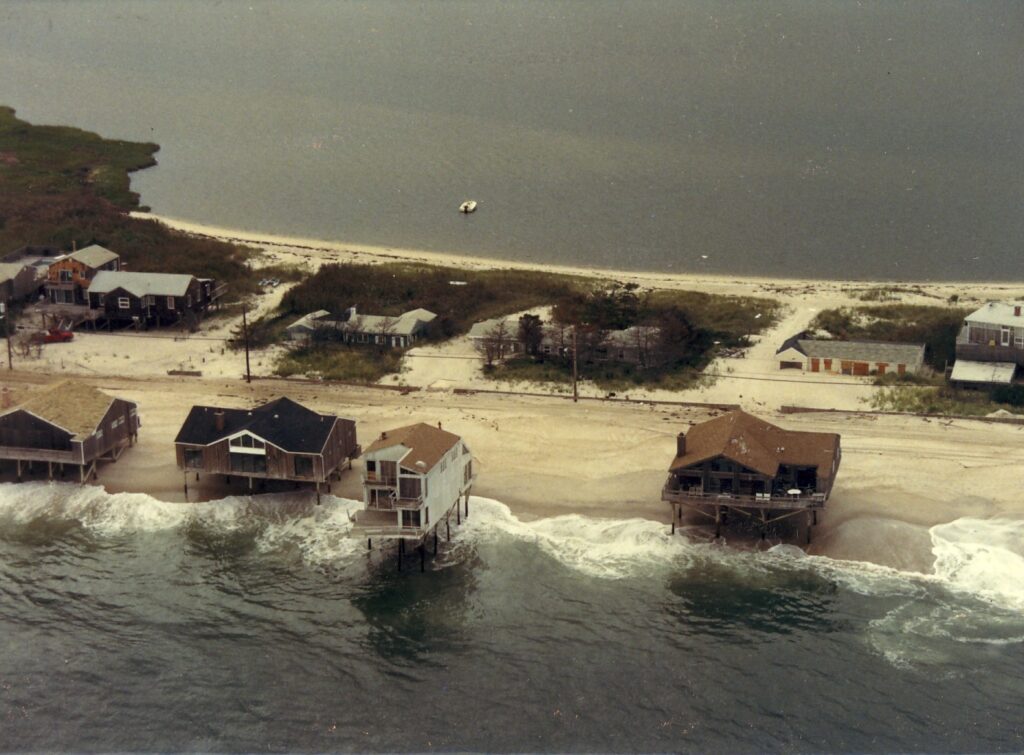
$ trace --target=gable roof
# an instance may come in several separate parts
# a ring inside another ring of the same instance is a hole
[[[1024,301],[1008,301],[1006,302],[990,302],[983,306],[966,317],[965,320],[970,323],[1024,327],[1024,315],[1014,315],[1015,308],[1020,308],[1024,314]]]
[[[61,381],[31,394],[28,398],[10,411],[24,410],[66,430],[80,437],[87,437],[95,431],[115,399],[93,387],[81,383],[69,381]]]
[[[91,245],[69,254],[68,258],[76,260],[89,267],[96,268],[111,261],[119,258],[118,254],[110,250],[98,245]]]
[[[106,294],[119,288],[137,297],[148,295],[171,296],[184,296],[194,276],[185,274],[149,273],[112,271],[99,271],[89,286],[90,293]]]
[[[806,356],[800,345],[801,340],[805,339],[806,334],[805,332],[801,332],[786,339],[777,350],[775,353],[779,354],[789,349],[793,349]]]
[[[195,445],[211,445],[245,430],[288,452],[295,453],[321,453],[338,417],[313,411],[286,397],[280,397],[261,406],[250,409],[235,409],[193,405],[174,442]],[[224,429],[218,430],[216,426],[218,412],[224,412]]]
[[[321,309],[311,313],[304,315],[286,327],[286,331],[290,332],[307,331],[311,332],[317,328],[317,321],[329,315],[329,311]]]
[[[424,471],[428,471],[436,465],[448,451],[461,441],[460,436],[424,423],[406,426],[386,431],[366,449],[366,454],[400,445],[410,450],[400,461],[404,467],[418,471],[417,462],[423,462],[425,467]]]
[[[718,457],[723,457],[770,477],[776,476],[780,464],[817,466],[819,479],[831,477],[832,462],[839,449],[840,438],[839,434],[785,430],[762,420],[741,410],[735,410],[716,418],[693,426],[685,438],[685,454],[676,456],[669,468],[670,472],[693,466]]]
[[[798,339],[796,349],[810,358],[828,358],[853,361],[893,363],[900,363],[912,365],[922,362],[924,358],[925,344],[916,344],[870,341],[812,340],[808,339]]]
[[[31,267],[29,264],[19,262],[5,263],[0,261],[0,283],[15,279],[25,270]],[[35,276],[33,271],[32,275]]]
[[[505,336],[511,339],[518,339],[519,331],[519,323],[518,318],[512,317],[498,317],[474,323],[468,331],[467,336],[472,339],[486,338],[490,336],[493,329],[504,321],[506,328]]]

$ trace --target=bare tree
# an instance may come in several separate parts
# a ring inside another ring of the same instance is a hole
[[[633,344],[636,350],[638,365],[643,368],[650,367],[658,363],[658,351],[660,335],[660,330],[656,326],[648,325],[638,325],[633,328]]]
[[[375,340],[382,352],[390,348],[390,341],[395,329],[397,323],[397,319],[389,316],[383,316],[377,322],[373,330],[375,336]]]
[[[512,342],[507,324],[504,320],[500,320],[477,341],[476,348],[484,361],[485,367],[492,368],[495,362],[504,359],[510,349]]]

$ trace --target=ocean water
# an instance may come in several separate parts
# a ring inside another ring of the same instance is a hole
[[[113,137],[159,142],[159,166],[134,178],[146,204],[166,216],[252,231],[569,264],[658,271],[921,280],[1020,280],[1019,240],[1024,234],[1024,17],[1017,1],[920,3],[913,0],[728,3],[718,0],[622,2],[607,0],[381,2],[195,0],[58,2],[28,0],[0,5],[0,100],[33,121],[74,124]],[[481,205],[471,218],[455,212],[467,197]]]
[[[415,558],[398,574],[393,551],[366,552],[364,541],[349,537],[351,501],[328,497],[320,508],[307,496],[239,497],[199,504],[168,504],[137,494],[108,494],[100,488],[35,483],[0,487],[0,750],[388,751],[393,750],[570,751],[1020,751],[1024,745],[1024,522],[962,519],[930,529],[935,569],[922,574],[809,556],[788,545],[760,553],[711,544],[694,532],[670,536],[664,526],[640,519],[613,521],[571,515],[522,523],[500,502],[473,497],[469,518],[421,574]]]

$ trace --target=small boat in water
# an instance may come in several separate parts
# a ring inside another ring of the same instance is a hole
[[[459,205],[459,212],[466,214],[472,213],[476,210],[477,206],[477,202],[474,200],[468,200]]]

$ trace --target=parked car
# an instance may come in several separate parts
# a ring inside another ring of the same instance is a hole
[[[58,328],[51,328],[43,334],[42,339],[44,343],[58,343],[71,341],[74,337],[74,333],[71,331]]]

